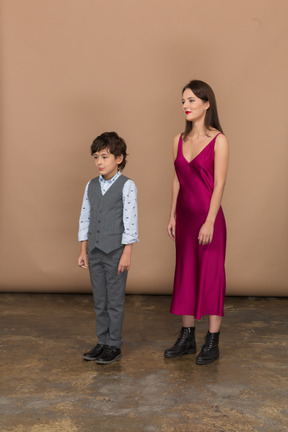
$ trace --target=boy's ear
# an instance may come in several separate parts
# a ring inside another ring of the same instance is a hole
[[[117,156],[116,159],[117,164],[120,165],[122,163],[123,159],[123,155],[119,155],[121,156]]]

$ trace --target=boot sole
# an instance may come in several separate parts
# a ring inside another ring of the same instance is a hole
[[[210,364],[217,360],[219,358],[219,354],[218,356],[212,359],[208,360],[197,360],[196,358],[196,364],[199,365],[205,365]]]
[[[168,355],[164,353],[164,358],[175,358],[180,357],[184,355],[190,354],[194,354],[196,353],[196,349],[197,348],[193,349],[183,352],[175,354],[169,355]]]

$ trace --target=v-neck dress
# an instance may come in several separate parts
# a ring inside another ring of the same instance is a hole
[[[177,156],[175,160],[175,170],[179,181],[180,187],[178,194],[176,208],[176,235],[175,239],[176,249],[176,262],[173,294],[171,308],[171,313],[179,315],[191,315],[198,319],[205,315],[224,316],[224,303],[226,283],[224,266],[226,246],[226,227],[224,215],[221,206],[216,217],[212,242],[207,245],[199,245],[198,238],[200,229],[206,220],[214,187],[214,150],[217,134],[191,162],[187,161],[183,154],[183,146],[182,135],[179,139]]]

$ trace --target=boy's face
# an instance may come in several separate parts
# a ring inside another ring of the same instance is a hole
[[[104,149],[97,152],[96,151],[93,155],[95,166],[98,168],[99,172],[105,180],[108,180],[112,178],[118,172],[119,166],[123,160],[123,155],[115,157],[114,155],[110,153],[108,149]]]

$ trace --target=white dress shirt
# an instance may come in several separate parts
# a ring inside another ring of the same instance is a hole
[[[132,180],[128,179],[125,183],[122,190],[123,210],[123,217],[124,231],[122,235],[122,244],[131,244],[138,241],[138,224],[137,201],[137,189],[135,184]],[[90,210],[91,208],[88,196],[88,188],[90,181],[89,181],[86,186],[83,199],[79,222],[78,241],[83,241],[88,240],[88,234],[90,219]],[[102,196],[106,193],[115,181],[123,174],[119,170],[114,177],[106,181],[100,174],[99,180]]]

